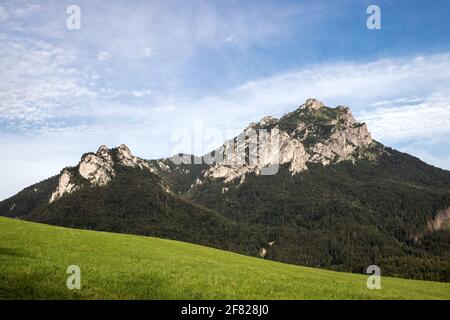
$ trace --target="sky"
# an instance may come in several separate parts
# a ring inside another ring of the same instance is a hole
[[[29,185],[56,174],[65,166],[76,165],[83,153],[94,151],[102,144],[113,147],[125,142],[135,155],[148,159],[166,157],[178,152],[202,154],[215,148],[253,122],[267,115],[278,117],[297,108],[308,98],[315,97],[329,106],[348,105],[357,119],[366,122],[374,139],[401,151],[409,153],[433,165],[450,170],[450,4],[448,0],[324,1],[234,1],[196,0],[172,1],[78,1],[50,0],[40,1],[0,1],[0,200],[11,196]],[[366,9],[374,3],[380,10],[381,29],[369,29],[366,22],[371,15]],[[67,11],[70,5],[78,5],[80,28],[73,28],[73,11]]]

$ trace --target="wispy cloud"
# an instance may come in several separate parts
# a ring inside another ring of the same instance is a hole
[[[343,104],[349,105],[361,121],[367,121],[375,137],[388,142],[394,142],[405,139],[427,137],[431,135],[450,134],[450,92],[446,84],[450,81],[450,55],[443,54],[399,59],[386,59],[365,63],[343,63],[319,65],[311,68],[296,70],[263,79],[251,81],[229,90],[221,95],[188,102],[193,108],[189,109],[197,118],[205,118],[205,111],[213,106],[219,112],[223,112],[219,118],[222,123],[226,122],[231,123],[237,121],[242,125],[250,119],[270,114],[279,116],[297,106],[309,97],[317,97],[331,106]]]
[[[110,53],[106,51],[102,51],[97,54],[97,60],[100,61],[105,61],[111,59],[112,56],[111,53]]]
[[[53,121],[76,123],[77,119],[88,118],[94,123],[99,119],[93,119],[101,108],[108,112],[99,112],[103,115],[109,114],[113,115],[114,103],[106,106],[104,101],[123,101],[131,99],[139,100],[149,98],[152,94],[152,90],[144,87],[125,88],[116,86],[104,87],[99,84],[100,81],[104,82],[92,68],[88,66],[81,67],[77,62],[79,57],[78,51],[72,48],[67,48],[50,44],[47,42],[30,39],[16,39],[0,35],[1,42],[0,47],[0,67],[2,71],[0,78],[0,122],[7,126],[0,127],[4,133],[6,128],[16,131],[22,128],[30,131],[32,127],[41,126],[47,126]]]
[[[388,142],[393,143],[409,139],[424,139],[432,137],[444,135],[450,137],[450,93],[438,96],[434,95],[427,97],[415,104],[409,104],[397,107],[395,103],[385,107],[379,108],[361,113],[361,118],[366,121],[374,134],[377,138]]]
[[[353,1],[343,2],[339,10],[332,10],[330,2],[309,1],[298,3],[248,2],[196,1],[168,1],[136,2],[132,5],[79,0],[82,13],[82,29],[74,32],[65,29],[66,1],[46,1],[37,5],[27,1],[5,2],[0,5],[0,70],[0,142],[2,146],[1,163],[9,172],[0,171],[0,181],[11,180],[14,174],[18,177],[16,186],[5,186],[0,196],[14,193],[16,189],[58,172],[63,165],[76,163],[80,154],[104,144],[128,143],[137,154],[146,157],[169,156],[180,144],[171,137],[176,129],[194,130],[202,125],[209,146],[222,140],[248,124],[266,115],[279,116],[295,108],[309,97],[319,98],[330,106],[342,104],[349,105],[358,119],[367,122],[374,138],[419,156],[436,165],[449,168],[450,145],[443,152],[440,146],[450,135],[450,53],[426,54],[384,59],[359,57],[343,55],[341,61],[327,59],[307,66],[308,57],[339,49],[337,42],[349,38],[348,33],[330,41],[330,28],[350,19],[359,26],[353,15],[362,16],[361,26],[365,29],[365,10],[352,13],[352,17],[341,14]],[[364,41],[374,40],[375,34],[360,34]],[[352,35],[365,30],[351,29]],[[213,131],[224,133],[213,138]],[[210,151],[194,149],[196,153]]]
[[[19,41],[1,36],[0,52],[0,67],[2,71],[0,78],[0,120],[34,122],[43,120],[62,112],[59,108],[63,107],[68,108],[81,99],[89,97],[93,94],[84,83],[90,72],[73,68],[73,64],[76,59],[76,50],[52,45],[48,43],[29,39]]]
[[[216,95],[197,98],[178,97],[166,99],[154,98],[152,89],[143,87],[126,88],[99,86],[102,81],[89,66],[81,70],[73,68],[73,64],[77,59],[77,51],[32,40],[17,42],[9,40],[1,42],[4,54],[0,59],[2,69],[0,97],[0,119],[37,125],[47,130],[52,127],[51,121],[41,122],[47,119],[57,119],[58,135],[67,123],[68,128],[81,124],[108,126],[119,126],[123,123],[139,123],[145,127],[147,123],[157,123],[167,127],[164,133],[166,139],[174,127],[188,126],[199,121],[221,130],[244,127],[248,123],[268,114],[279,116],[297,106],[309,97],[316,97],[331,105],[348,104],[360,120],[367,121],[374,137],[384,142],[394,143],[411,138],[419,139],[434,135],[448,135],[450,126],[450,93],[445,84],[450,80],[450,54],[444,54],[396,59],[385,59],[364,63],[338,63],[318,65],[247,82]],[[135,133],[127,131],[130,137]]]

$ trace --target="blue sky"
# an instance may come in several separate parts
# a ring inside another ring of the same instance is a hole
[[[330,106],[349,105],[358,120],[367,122],[373,137],[385,144],[415,155],[427,162],[450,170],[450,2],[444,1],[190,1],[0,1],[0,147],[0,199],[10,196],[28,185],[58,173],[64,166],[75,165],[84,152],[95,151],[101,143],[111,147],[125,142],[136,155],[146,158],[164,157],[180,151],[197,153],[206,152],[242,129],[249,123],[267,115],[279,116],[296,108],[309,97],[316,97]],[[70,30],[66,28],[67,6],[77,4],[81,10],[81,30]],[[381,8],[381,31],[366,28],[367,8],[372,3]]]

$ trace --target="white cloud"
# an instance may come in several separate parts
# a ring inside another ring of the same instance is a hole
[[[375,138],[391,141],[428,136],[434,134],[448,134],[450,126],[450,92],[446,85],[450,80],[450,54],[423,56],[419,60],[414,57],[399,59],[386,59],[365,63],[341,63],[321,65],[293,71],[267,78],[248,82],[225,92],[219,96],[212,96],[192,101],[178,102],[178,110],[188,109],[193,116],[185,115],[185,119],[202,119],[206,122],[224,126],[234,124],[242,126],[265,115],[280,116],[298,106],[309,97],[317,97],[330,106],[344,104],[350,106],[359,120],[368,122]],[[214,115],[209,113],[214,109]]]
[[[136,90],[114,89],[116,88],[101,88],[97,91],[100,97],[104,99],[128,98],[143,98],[148,97],[152,95],[152,90],[147,88],[144,88]]]
[[[135,90],[131,91],[131,93],[134,97],[138,98],[152,95],[152,90],[148,89],[143,89],[141,90]]]
[[[178,98],[173,101],[162,101],[152,100],[152,108],[140,104],[140,120],[155,118],[154,110],[177,110],[176,118],[161,119],[184,125],[197,119],[220,128],[245,126],[249,122],[269,114],[279,116],[291,110],[310,97],[317,97],[331,106],[342,104],[349,105],[360,120],[368,121],[375,138],[392,141],[434,134],[447,134],[449,125],[450,92],[444,85],[450,81],[450,54],[443,54],[397,59],[386,59],[365,63],[337,63],[314,66],[248,82],[217,95],[198,99]],[[101,103],[102,100],[129,99],[142,99],[153,96],[153,90],[144,87],[136,88],[98,87],[97,83],[105,81],[89,68],[78,69],[72,65],[79,58],[75,50],[56,46],[35,40],[16,41],[2,38],[0,64],[2,71],[0,78],[0,119],[19,120],[31,122],[57,117],[71,117],[75,114],[101,114],[101,118],[91,120],[105,122],[117,118],[117,110],[122,110],[123,120],[135,118],[136,106],[131,113],[126,111],[127,105],[118,103],[113,107],[109,104]],[[110,52],[99,52],[100,60],[109,58]]]
[[[445,85],[450,78],[450,55],[430,55],[417,62],[416,58],[392,59],[386,59],[365,63],[340,63],[320,65],[313,67],[289,72],[268,78],[249,82],[229,92],[230,101],[235,100],[241,105],[254,104],[258,106],[277,106],[285,108],[295,105],[309,97],[317,97],[331,104],[348,104],[356,109],[369,109],[373,103],[383,100],[397,99],[417,95],[421,96],[447,89]]]
[[[405,105],[398,108],[395,103],[386,104],[384,107],[361,113],[360,117],[366,121],[374,136],[378,139],[392,143],[409,139],[427,138],[439,135],[446,135],[450,137],[450,94],[445,96],[434,96],[426,97],[422,102],[411,105]]]
[[[4,71],[0,79],[2,86],[0,93],[0,118],[33,121],[41,120],[57,115],[71,117],[74,113],[81,114],[88,112],[92,121],[102,123],[114,121],[120,112],[122,120],[155,122],[155,110],[165,110],[161,114],[167,115],[177,110],[176,114],[166,118],[159,118],[159,121],[170,121],[173,125],[184,126],[199,120],[221,129],[241,127],[266,115],[280,116],[294,108],[310,97],[318,97],[330,106],[345,104],[350,106],[359,120],[367,121],[375,139],[391,142],[440,134],[448,134],[450,117],[450,92],[442,85],[450,81],[450,55],[446,54],[396,59],[386,59],[365,63],[339,63],[315,66],[248,82],[217,95],[196,99],[176,99],[172,101],[153,102],[153,108],[142,105],[138,108],[121,103],[101,103],[101,100],[130,99],[148,98],[154,94],[150,88],[127,89],[119,88],[93,88],[84,84],[84,78],[94,81],[102,81],[95,75],[84,75],[81,70],[71,70],[70,63],[76,59],[76,52],[42,43],[30,41],[24,44],[4,42],[6,55],[0,58],[0,65]],[[61,106],[65,107],[64,114],[55,112]],[[12,63],[22,59],[20,64]],[[89,109],[92,104],[96,109]]]
[[[97,60],[100,61],[106,61],[111,59],[112,57],[111,53],[104,51],[97,53]]]
[[[417,97],[413,97],[409,98],[400,98],[392,100],[384,100],[375,102],[370,105],[376,107],[378,106],[395,105],[412,104],[421,102],[421,98]]]
[[[76,59],[76,51],[69,49],[55,46],[41,41],[25,40],[18,41],[10,39],[1,38],[0,51],[0,67],[2,71],[0,78],[0,119],[9,120],[21,120],[31,122],[43,120],[55,114],[61,106],[70,107],[76,101],[94,95],[83,83],[86,70],[76,70],[70,66]]]
[[[345,104],[350,106],[358,120],[367,122],[374,138],[386,144],[396,144],[413,139],[420,141],[425,145],[431,136],[450,136],[450,91],[445,84],[450,82],[450,54],[442,54],[398,59],[386,59],[365,63],[340,63],[321,65],[289,72],[271,77],[248,82],[226,91],[220,95],[191,100],[178,100],[169,105],[177,112],[170,116],[171,127],[185,127],[191,130],[199,121],[213,128],[217,128],[223,132],[228,129],[243,128],[251,121],[255,121],[266,115],[280,116],[294,109],[310,97],[317,97],[330,106]],[[167,118],[160,121],[169,121]]]
[[[0,120],[7,121],[12,124],[16,130],[23,129],[30,130],[29,128],[37,124],[44,125],[53,119],[58,119],[71,122],[72,116],[87,117],[91,114],[95,115],[98,110],[92,110],[92,107],[104,106],[107,111],[110,107],[100,102],[118,99],[145,99],[152,96],[152,89],[143,87],[126,89],[114,87],[107,88],[99,87],[98,82],[105,82],[91,67],[78,65],[79,55],[76,50],[30,39],[12,39],[0,35],[0,67],[2,71],[0,75]]]
[[[166,73],[168,68],[174,71],[204,48],[218,49],[226,44],[225,38],[245,47],[273,42],[275,38],[283,37],[288,27],[287,20],[311,5],[285,5],[274,10],[274,4],[266,3],[261,3],[257,6],[239,3],[224,6],[210,1],[147,1],[130,6],[112,3],[107,6],[100,2],[80,0],[79,4],[85,16],[95,16],[95,19],[83,19],[83,28],[79,31],[83,36],[78,38],[70,37],[74,42],[82,47],[95,48],[99,51],[113,53],[115,59],[138,60],[154,56],[156,52],[161,63],[154,66]],[[47,15],[52,21],[41,21],[41,35],[48,37],[51,29],[56,29],[60,23],[61,15],[50,7]],[[61,38],[61,34],[53,30],[55,37]],[[33,26],[34,30],[27,28],[27,32],[35,32],[37,26]],[[121,22],[126,16],[126,24]],[[310,11],[304,14],[310,16]],[[56,25],[52,20],[58,21]]]

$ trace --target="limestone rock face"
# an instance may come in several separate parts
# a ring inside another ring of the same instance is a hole
[[[100,146],[96,153],[89,153],[83,156],[77,167],[72,170],[77,170],[76,172],[67,170],[64,170],[59,179],[59,184],[57,188],[53,193],[50,199],[50,203],[58,199],[64,194],[73,192],[82,187],[82,184],[76,185],[73,178],[73,174],[78,174],[83,178],[88,181],[90,185],[103,187],[108,184],[116,175],[115,165],[119,165],[147,170],[154,173],[157,172],[148,162],[140,158],[134,156],[126,145],[122,144],[115,149],[110,150],[104,145]],[[164,190],[170,190],[167,186],[163,185]]]
[[[328,108],[320,100],[310,98],[295,111],[287,114],[280,119],[269,117],[262,118],[259,122],[250,124],[238,137],[229,140],[219,149],[215,150],[215,154],[223,154],[223,158],[217,157],[214,165],[205,172],[204,177],[210,177],[224,179],[227,183],[252,172],[259,174],[267,167],[276,165],[289,164],[289,169],[293,175],[306,170],[308,163],[318,163],[326,165],[346,160],[354,160],[359,157],[355,155],[358,148],[370,146],[373,142],[366,124],[356,122],[349,108],[345,106],[339,106],[335,108]]]
[[[262,128],[266,127],[270,125],[277,124],[279,120],[279,119],[276,118],[271,116],[264,116],[259,122],[255,123],[254,122],[250,123],[247,129],[250,128],[262,127]]]
[[[215,152],[223,155],[223,159],[206,171],[205,177],[221,178],[225,179],[225,182],[230,182],[251,172],[258,174],[265,174],[265,170],[278,170],[274,167],[285,163],[289,163],[291,172],[296,173],[306,169],[306,153],[302,144],[298,141],[292,138],[286,133],[275,129],[263,134],[252,130],[252,128],[247,128],[240,136],[235,144],[233,139],[228,141],[220,148]],[[247,139],[240,137],[251,137]]]
[[[339,107],[337,108],[340,113],[337,121],[331,121],[332,124],[337,126],[332,128],[329,136],[316,143],[309,148],[311,162],[316,162],[325,165],[329,164],[334,161],[336,163],[341,161],[350,159],[358,147],[371,145],[372,139],[365,123],[357,123],[348,107]],[[335,124],[339,123],[339,127]]]
[[[135,158],[132,154],[130,150],[126,145],[122,144],[118,146],[118,156],[119,162],[123,165],[131,167],[135,167],[136,166],[136,162]]]
[[[103,186],[110,182],[115,175],[115,171],[113,168],[114,163],[108,158],[103,158],[97,155],[91,154],[87,154],[82,160],[79,165],[79,172],[82,177],[90,181],[94,185]]]
[[[137,157],[133,156],[130,150],[125,144],[122,144],[118,146],[117,151],[118,149],[117,156],[120,164],[124,166],[143,169],[146,169],[154,173],[156,172],[155,169],[150,166],[149,163],[144,160]]]
[[[310,98],[306,100],[306,102],[299,108],[305,109],[316,110],[321,108],[325,106],[322,102],[314,98]]]
[[[270,163],[272,165],[276,164],[280,164],[291,163],[289,168],[292,173],[295,174],[307,169],[306,165],[308,158],[306,151],[303,145],[300,141],[291,138],[286,132],[280,131],[278,139],[279,141],[275,144],[278,148],[274,148],[272,144],[269,144],[269,148],[268,153],[271,155],[266,157],[263,151],[262,165],[266,165]],[[276,153],[272,151],[277,150]]]
[[[218,179],[224,179],[226,183],[232,181],[253,171],[253,168],[245,165],[241,166],[237,166],[222,164],[217,164],[205,172],[204,177],[210,177]],[[201,181],[197,181],[197,184],[200,184]]]
[[[112,154],[111,156],[111,152],[105,145],[101,145],[103,146],[100,146],[96,153],[98,157],[102,158],[105,161],[109,163],[113,163]]]
[[[332,133],[329,138],[319,142],[310,147],[310,161],[320,163],[326,165],[334,161],[338,162],[349,159],[355,151],[357,147],[369,145],[373,142],[365,124],[358,124],[358,125],[346,128],[342,130],[337,130]]]
[[[96,154],[89,154],[83,157],[79,164],[79,168],[78,170],[81,176],[91,182],[91,184],[101,186],[108,184],[115,175],[114,164],[112,155],[110,150],[106,146],[102,145],[98,150]]]
[[[78,186],[74,185],[76,184],[72,182],[71,183],[72,177],[69,171],[65,170],[64,170],[59,179],[59,183],[56,189],[52,194],[49,203],[51,203],[58,199],[65,194],[69,194],[77,190]]]

